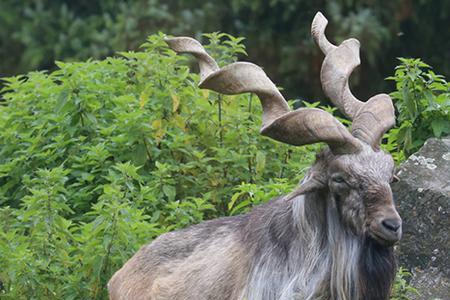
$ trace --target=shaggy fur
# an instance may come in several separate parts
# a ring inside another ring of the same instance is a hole
[[[336,205],[326,205],[334,200],[322,198],[317,194],[310,194],[296,198],[291,203],[280,199],[252,212],[247,226],[255,229],[247,231],[243,243],[251,247],[252,261],[248,282],[240,299],[349,299],[387,299],[395,268],[395,263],[391,247],[380,246],[369,237],[358,237],[342,226]]]
[[[395,272],[395,264],[391,244],[385,244],[377,233],[380,216],[397,216],[388,184],[393,172],[393,160],[387,155],[367,147],[363,152],[352,155],[334,156],[327,150],[319,155],[303,184],[313,180],[317,186],[304,194],[291,199],[280,197],[256,208],[247,215],[212,220],[178,231],[165,234],[141,249],[113,277],[108,284],[111,299],[184,300],[188,299],[243,300],[333,299],[344,300],[387,300]],[[344,176],[347,187],[331,179],[337,175]]]

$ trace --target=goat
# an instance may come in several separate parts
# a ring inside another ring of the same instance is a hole
[[[393,177],[394,163],[390,155],[380,150],[380,142],[384,133],[395,124],[394,106],[386,93],[377,95],[363,103],[351,94],[348,82],[351,73],[359,64],[359,41],[350,38],[336,47],[325,38],[326,19],[319,11],[312,22],[312,36],[325,55],[321,71],[321,81],[325,93],[345,116],[353,120],[351,132],[329,113],[316,108],[300,108],[292,112],[281,94],[261,68],[251,63],[239,62],[220,68],[196,40],[185,37],[170,38],[165,40],[175,52],[191,53],[197,58],[200,68],[200,87],[226,94],[253,92],[258,96],[263,107],[263,119],[261,133],[278,141],[298,146],[324,141],[328,146],[318,154],[315,162],[299,186],[294,191],[255,208],[249,214],[212,220],[177,231],[164,234],[149,244],[144,246],[113,276],[108,285],[111,299],[186,300],[190,299],[239,300],[256,300],[295,299],[388,300],[396,268],[392,246],[401,238],[401,219],[395,208],[390,183]]]

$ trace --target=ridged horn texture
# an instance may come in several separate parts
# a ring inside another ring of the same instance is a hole
[[[366,102],[359,101],[351,92],[349,86],[349,78],[354,69],[360,65],[359,49],[360,45],[359,41],[355,39],[348,39],[344,41],[338,46],[331,44],[325,36],[325,31],[328,21],[319,11],[314,18],[312,25],[311,32],[314,40],[324,54],[325,58],[321,70],[321,81],[323,90],[329,99],[349,118],[353,120],[352,132],[353,136],[377,149],[384,133],[395,125],[395,111],[391,98],[385,94],[379,94],[371,98]]]
[[[249,92],[255,93],[260,99],[263,109],[263,122],[261,130],[261,134],[285,143],[298,146],[320,142],[326,142],[334,154],[347,154],[359,152],[362,146],[359,141],[351,135],[345,127],[335,118],[331,114],[319,109],[304,108],[291,111],[287,102],[274,84],[260,67],[254,64],[246,62],[238,62],[219,68],[216,63],[207,53],[201,44],[194,39],[187,37],[166,38],[167,45],[176,52],[193,54],[197,59],[200,67],[200,74],[201,80],[199,84],[201,88],[209,89],[224,94],[232,95]]]

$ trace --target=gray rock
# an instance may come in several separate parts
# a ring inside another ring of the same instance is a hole
[[[397,174],[400,180],[391,186],[396,200],[399,212],[403,220],[403,238],[397,249],[400,264],[412,270],[413,275],[412,284],[417,286],[422,295],[415,299],[450,299],[450,217],[450,137],[442,139],[429,139],[423,147],[399,167]]]
[[[448,278],[441,272],[436,268],[431,267],[421,271],[418,267],[412,270],[413,277],[410,284],[418,290],[419,294],[412,293],[408,295],[411,300],[449,300],[450,286],[450,282]]]

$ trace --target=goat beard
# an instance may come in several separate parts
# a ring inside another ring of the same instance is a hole
[[[366,237],[363,246],[359,262],[360,280],[361,293],[362,295],[361,299],[370,300],[388,300],[390,296],[392,284],[395,278],[396,264],[392,246],[383,246],[370,237]]]

